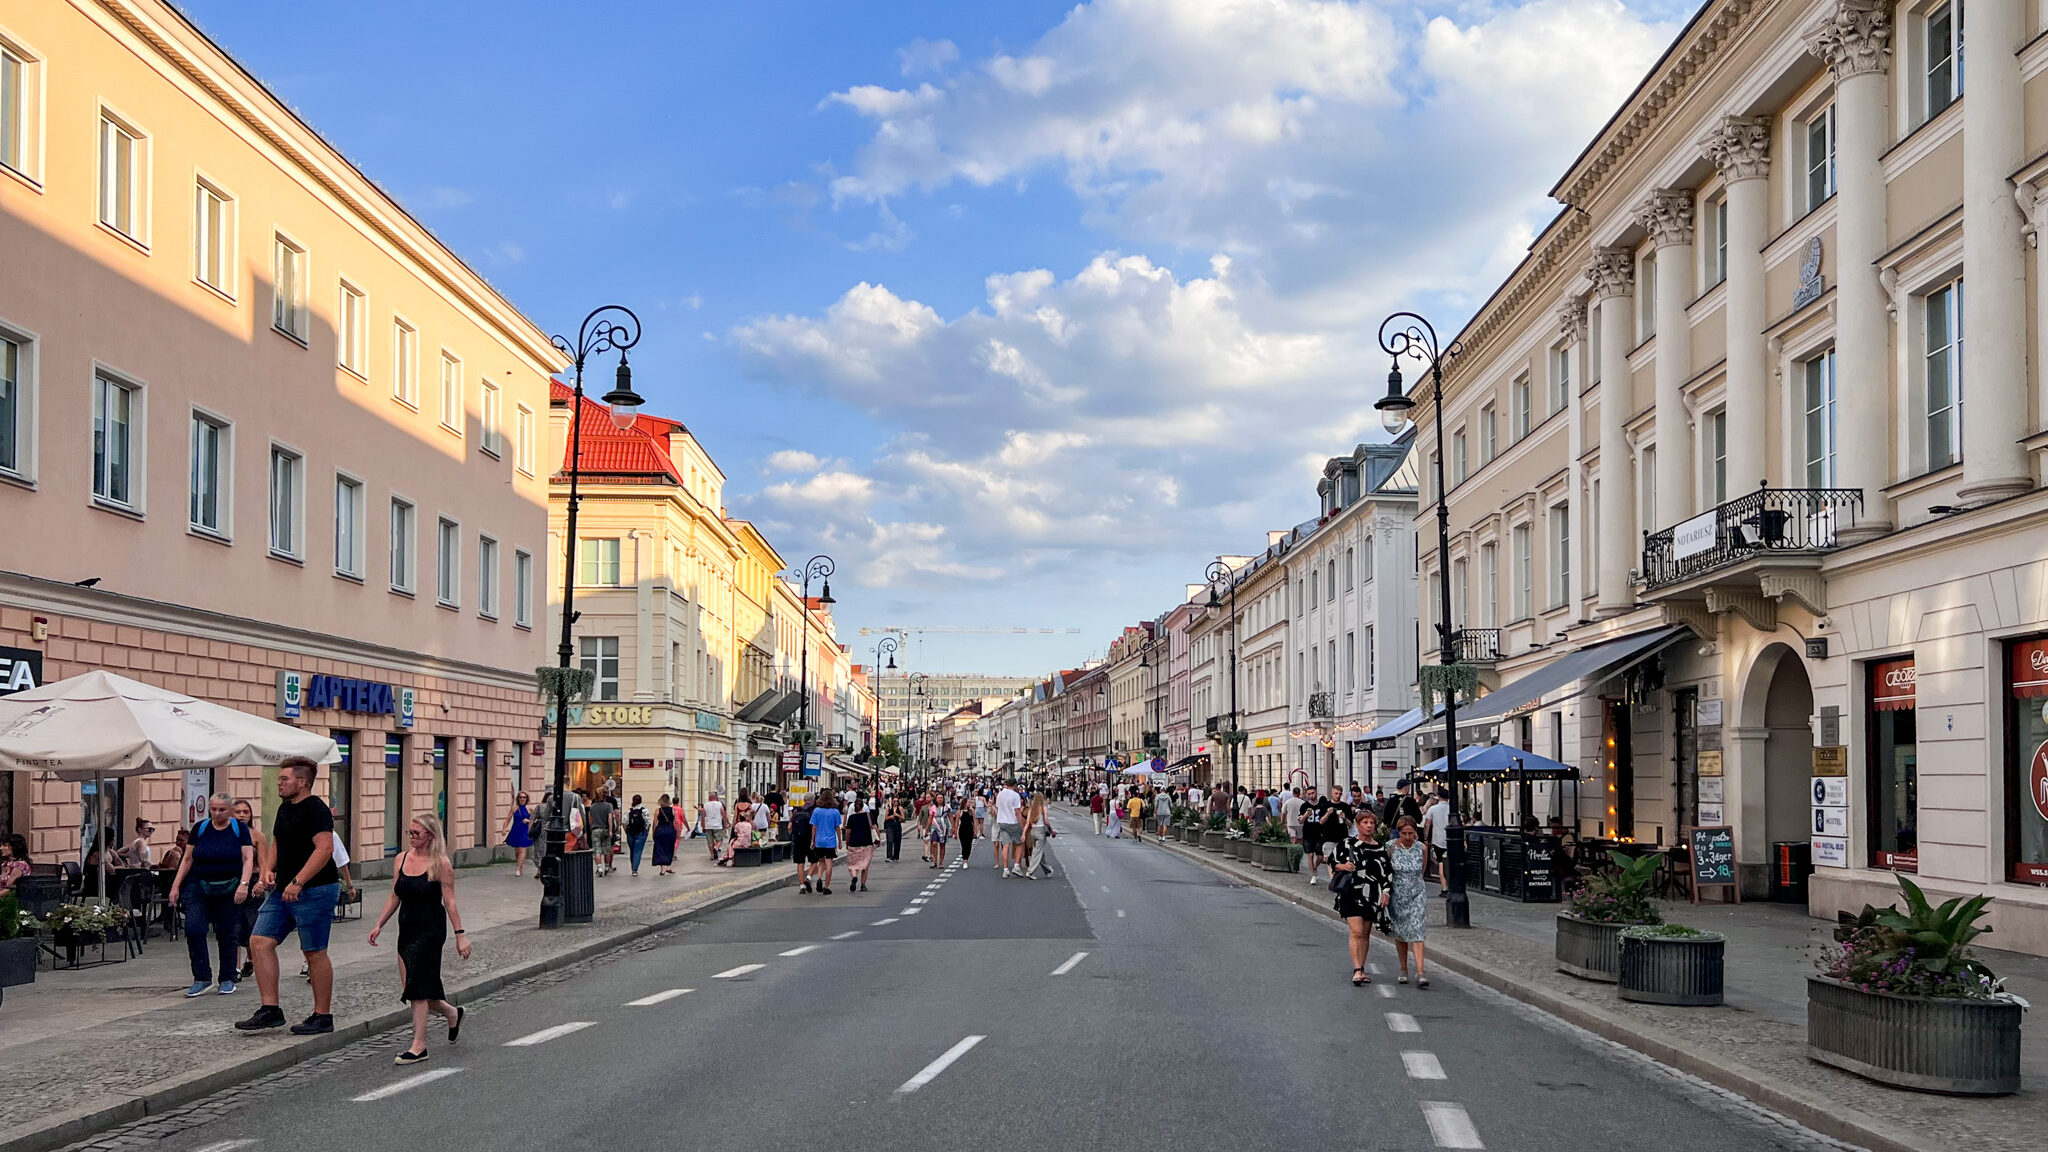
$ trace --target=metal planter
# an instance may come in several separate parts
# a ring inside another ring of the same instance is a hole
[[[1252,840],[1240,838],[1230,842],[1229,855],[1240,861],[1249,862],[1252,857],[1253,850],[1256,846]]]
[[[1559,914],[1556,918],[1555,960],[1559,970],[1584,979],[1614,984],[1619,980],[1620,957],[1619,934],[1627,925],[1601,923],[1584,920],[1568,914]]]
[[[2020,1053],[2021,1007],[2011,1002],[1910,996],[1863,990],[1822,976],[1808,978],[1808,1053],[1812,1059],[1894,1087],[1952,1095],[2008,1095],[2021,1088]]]
[[[1203,850],[1213,852],[1222,852],[1226,841],[1225,833],[1220,830],[1204,830],[1201,836],[1199,845]]]
[[[37,964],[37,943],[33,935],[0,940],[0,988],[32,983],[35,977]]]
[[[1725,939],[1717,937],[1646,937],[1625,933],[1619,934],[1618,993],[1623,1000],[1679,1006],[1711,1006],[1723,1003]]]
[[[1263,870],[1284,872],[1290,870],[1289,864],[1291,844],[1280,844],[1262,843],[1254,845],[1253,854],[1253,863]]]

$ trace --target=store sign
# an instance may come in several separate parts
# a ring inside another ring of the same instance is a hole
[[[43,654],[38,650],[7,647],[0,647],[0,697],[40,686],[43,682]]]
[[[1719,699],[1697,701],[1695,707],[1695,718],[1697,726],[1703,727],[1716,726],[1723,724],[1723,701]]]
[[[802,759],[802,752],[796,748],[788,748],[781,751],[779,755],[779,766],[784,771],[794,772],[800,770]]]
[[[1812,804],[1816,807],[1847,808],[1846,778],[1840,777],[1816,776],[1811,779]]]
[[[713,732],[723,732],[723,719],[717,714],[700,710],[695,713],[695,725],[698,730]]]
[[[2011,649],[2011,664],[2010,671],[2014,695],[2021,697],[2048,697],[2048,639],[2035,639],[2014,644]],[[0,655],[4,655],[7,650],[0,648]]]
[[[588,705],[581,708],[571,708],[570,713],[571,726],[599,727],[620,726],[630,727],[651,725],[654,718],[655,708],[650,705]]]
[[[1719,824],[1725,820],[1725,808],[1723,803],[1701,803],[1698,807],[1698,817],[1703,824]]]
[[[1259,748],[1270,747],[1274,742],[1272,738],[1262,738],[1253,742],[1253,747]]]
[[[1725,779],[1719,776],[1703,776],[1697,782],[1697,798],[1700,802],[1718,804],[1725,802]]]
[[[1831,836],[1814,836],[1811,841],[1812,862],[1818,867],[1843,868],[1849,867],[1847,841],[1845,837]]]
[[[1718,749],[1702,750],[1697,753],[1697,775],[1702,778],[1720,778],[1724,772],[1723,751]]]
[[[1815,807],[1813,811],[1813,822],[1811,831],[1814,836],[1846,836],[1848,829],[1847,808]]]
[[[367,680],[321,674],[307,676],[297,671],[279,671],[276,677],[275,709],[278,719],[298,720],[305,709],[321,709],[360,714],[387,715],[394,717],[399,727],[413,727],[415,702],[415,690]]]
[[[645,759],[628,759],[628,769],[642,771],[653,771],[656,762],[650,758]]]
[[[1812,776],[1845,778],[1847,774],[1847,747],[1839,745],[1814,747],[1812,751]]]
[[[1914,662],[1911,658],[1878,663],[1873,669],[1873,693],[1872,706],[1878,710],[1912,710],[1915,706],[1917,674]]]
[[[1672,555],[1675,560],[1681,560],[1711,551],[1716,543],[1718,524],[1718,510],[1703,513],[1681,523],[1673,529],[1672,542]]]

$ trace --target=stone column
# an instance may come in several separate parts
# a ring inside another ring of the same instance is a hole
[[[1657,436],[1655,524],[1649,527],[1657,529],[1679,523],[1693,514],[1699,479],[1694,469],[1694,435],[1683,392],[1691,376],[1691,343],[1687,307],[1693,297],[1693,260],[1694,206],[1690,189],[1658,189],[1637,209],[1636,220],[1649,232],[1656,255],[1656,312],[1655,403]]]
[[[1568,471],[1567,493],[1569,518],[1574,542],[1565,599],[1575,618],[1582,612],[1587,580],[1586,540],[1591,534],[1586,510],[1584,469],[1581,460],[1583,453],[1583,419],[1578,397],[1584,378],[1588,322],[1586,303],[1577,297],[1568,297],[1559,308],[1556,317],[1560,334],[1564,342],[1562,353],[1566,359],[1568,379],[1565,401],[1567,417]]]
[[[1769,118],[1729,117],[1701,143],[1702,150],[1715,164],[1726,185],[1727,219],[1727,260],[1725,297],[1727,468],[1729,495],[1744,492],[1768,478],[1770,470],[1766,449],[1768,363],[1764,333],[1768,323],[1762,249],[1768,241]]]
[[[1767,784],[1767,728],[1729,725],[1723,728],[1724,802],[1725,820],[1734,827],[1737,860],[1746,874],[1760,867],[1767,867],[1770,861],[1766,806]],[[1752,895],[1752,890],[1745,884],[1744,896]]]
[[[1598,248],[1589,272],[1601,313],[1602,329],[1599,351],[1601,369],[1599,433],[1602,494],[1601,507],[1598,611],[1607,616],[1631,609],[1635,599],[1628,572],[1636,565],[1637,541],[1632,512],[1635,503],[1633,474],[1624,427],[1633,412],[1632,382],[1628,360],[1633,323],[1634,254],[1629,248]]]
[[[1855,526],[1838,531],[1840,543],[1857,543],[1890,532],[1892,511],[1884,491],[1892,471],[1888,452],[1892,388],[1889,369],[1890,301],[1878,278],[1876,263],[1886,249],[1886,187],[1880,162],[1889,140],[1887,75],[1891,51],[1891,7],[1883,0],[1838,0],[1833,10],[1807,36],[1810,51],[1827,61],[1836,79],[1837,197],[1835,271],[1837,283],[1838,460],[1841,486],[1862,491],[1863,505]]]
[[[2026,161],[2023,137],[2023,87],[2017,53],[2026,41],[2021,0],[1971,0],[1969,12],[1969,86],[1964,108],[1963,200],[1965,213],[1963,330],[1967,340],[1962,367],[1964,485],[1958,495],[1968,501],[1988,501],[2025,493],[2035,487],[2026,453],[2017,440],[2031,430],[2026,353],[2026,292],[2022,221],[2009,175]]]

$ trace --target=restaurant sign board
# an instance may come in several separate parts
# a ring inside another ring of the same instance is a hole
[[[1703,888],[1727,886],[1737,902],[1741,901],[1736,865],[1732,826],[1723,825],[1686,828],[1685,832],[1691,856],[1693,902],[1697,903]]]

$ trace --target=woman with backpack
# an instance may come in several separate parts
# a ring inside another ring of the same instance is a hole
[[[663,794],[659,800],[653,835],[654,845],[653,862],[660,875],[673,875],[675,853],[679,838],[679,830],[676,811],[668,794]]]
[[[650,831],[649,819],[641,795],[635,793],[623,822],[624,831],[628,844],[631,876],[637,878]]]

